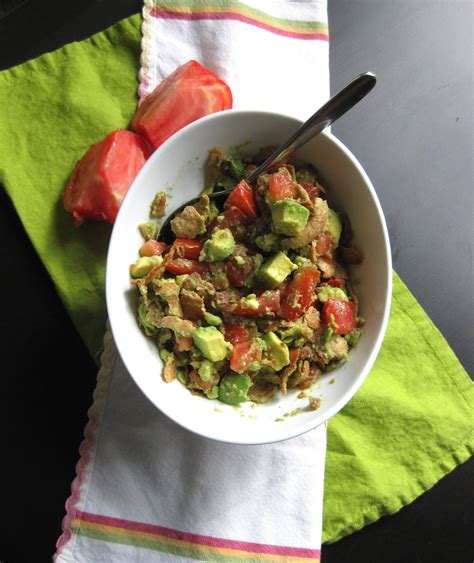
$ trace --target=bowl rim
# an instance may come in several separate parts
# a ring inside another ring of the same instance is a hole
[[[144,396],[162,414],[183,428],[199,436],[224,443],[240,445],[255,445],[279,442],[299,436],[324,424],[347,405],[364,382],[373,366],[378,355],[386,333],[390,313],[392,296],[392,261],[390,241],[384,214],[378,197],[374,187],[367,173],[352,152],[338,139],[330,131],[326,130],[318,134],[327,138],[351,163],[357,170],[371,194],[382,229],[387,258],[385,275],[387,280],[387,287],[385,295],[382,321],[370,353],[364,364],[364,368],[359,372],[350,386],[335,402],[315,424],[314,418],[309,420],[297,428],[280,426],[278,437],[251,440],[227,439],[209,432],[204,432],[199,428],[175,419],[170,411],[159,406],[147,395],[127,364],[127,360],[121,352],[121,341],[118,321],[114,312],[116,308],[110,302],[111,287],[115,279],[109,274],[110,270],[109,264],[114,260],[114,236],[117,231],[114,223],[107,252],[105,289],[108,318],[116,349],[127,371]],[[207,122],[225,118],[230,115],[239,114],[258,118],[263,116],[267,118],[290,119],[300,124],[304,123],[301,119],[289,114],[259,110],[245,110],[231,109],[208,115],[189,124],[173,135],[155,150],[143,166],[133,181],[123,200],[119,210],[118,218],[122,210],[127,207],[122,204],[132,197],[134,192],[134,186],[140,183],[142,177],[160,156],[161,152],[171,144],[176,143],[192,129],[198,127]]]

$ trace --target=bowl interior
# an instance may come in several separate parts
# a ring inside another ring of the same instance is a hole
[[[107,305],[112,331],[120,354],[129,372],[148,399],[175,422],[201,435],[222,441],[246,444],[266,443],[295,436],[319,425],[335,414],[347,403],[364,380],[376,357],[384,335],[390,305],[391,285],[391,266],[389,242],[382,210],[370,181],[358,162],[338,140],[324,132],[298,151],[299,158],[316,166],[324,180],[330,205],[349,214],[355,236],[354,245],[363,252],[364,262],[351,270],[352,281],[360,300],[360,313],[366,320],[363,336],[345,364],[320,378],[310,391],[311,395],[321,397],[321,407],[315,411],[306,410],[307,399],[298,399],[298,391],[292,391],[265,405],[246,404],[234,407],[193,395],[177,381],[167,385],[161,378],[162,363],[153,340],[144,336],[136,321],[136,288],[130,285],[128,267],[137,257],[137,252],[142,240],[137,227],[148,218],[150,204],[157,191],[165,191],[169,194],[167,213],[201,192],[204,179],[203,169],[209,148],[215,147],[252,153],[264,146],[279,144],[301,124],[296,119],[276,114],[232,110],[210,116],[190,125],[171,138],[154,153],[139,173],[123,202],[113,230],[108,254],[106,283]]]

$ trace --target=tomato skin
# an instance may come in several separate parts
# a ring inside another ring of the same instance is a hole
[[[241,297],[236,291],[228,290],[216,292],[216,307],[226,314],[233,314],[239,316],[251,317],[278,311],[280,307],[280,294],[278,290],[267,290],[257,297],[258,307],[254,309],[241,302]]]
[[[248,371],[250,365],[254,362],[259,362],[262,357],[262,352],[260,347],[254,340],[247,340],[235,344],[231,353],[230,360],[230,369],[238,373],[242,373]]]
[[[313,200],[317,197],[321,190],[317,187],[311,184],[307,183],[303,183],[302,186],[304,188],[308,195],[311,200]]]
[[[326,233],[323,233],[316,238],[316,250],[318,254],[322,256],[323,255],[327,254],[331,248],[332,241],[330,235]]]
[[[270,176],[268,188],[268,192],[272,199],[276,201],[279,200],[289,199],[296,195],[296,186],[289,172],[286,168],[283,168]]]
[[[193,260],[182,258],[178,258],[165,262],[165,266],[168,271],[174,275],[191,274],[196,272],[201,275],[205,274],[209,269],[207,264]]]
[[[191,60],[179,67],[156,87],[142,102],[132,120],[132,129],[143,136],[155,149],[176,132],[188,124],[206,115],[232,108],[232,94],[228,85],[209,70],[201,65],[197,61]]]
[[[243,327],[239,325],[233,324],[224,324],[224,337],[226,341],[234,345],[249,339],[249,331]]]
[[[329,285],[335,287],[343,288],[345,285],[345,280],[341,278],[333,278],[326,283]]]
[[[91,146],[77,163],[70,179],[63,192],[62,197],[65,210],[72,213],[75,226],[79,227],[86,217],[95,220],[104,220],[113,224],[117,215],[121,203],[132,182],[150,154],[150,149],[144,140],[133,132],[118,129],[108,135],[101,141]]]
[[[203,246],[203,243],[197,240],[181,238],[176,238],[172,246],[175,248],[175,254],[178,258],[182,258],[194,260],[198,260],[201,251]]]
[[[296,273],[295,276],[288,286],[285,299],[279,311],[279,316],[289,321],[294,321],[304,313],[315,300],[316,293],[316,289],[320,276],[318,270],[306,269]]]
[[[257,300],[259,305],[257,309],[253,309],[242,303],[238,303],[233,312],[238,316],[256,316],[268,313],[273,313],[279,310],[280,306],[280,294],[278,290],[268,290],[257,297]]]
[[[152,239],[147,241],[141,246],[139,250],[139,254],[141,257],[145,256],[149,257],[162,254],[166,251],[168,247],[165,243],[161,242]]]
[[[224,206],[225,207],[233,206],[238,208],[247,218],[253,221],[257,219],[257,209],[253,190],[246,180],[241,180],[239,183],[229,195]]]
[[[324,303],[323,310],[323,318],[325,323],[333,328],[335,334],[344,334],[352,332],[357,327],[356,312],[356,306],[354,302],[338,298],[331,297]]]
[[[208,232],[211,233],[216,226],[222,229],[229,228],[234,236],[235,240],[240,241],[245,234],[245,227],[250,222],[242,211],[236,207],[231,206],[218,215],[220,220],[214,219],[208,226]]]

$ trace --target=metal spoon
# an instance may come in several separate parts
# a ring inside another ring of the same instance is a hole
[[[294,133],[271,154],[261,165],[256,168],[246,180],[250,184],[256,180],[264,172],[302,146],[349,110],[368,94],[376,84],[376,78],[373,73],[367,72],[355,78],[320,108]],[[171,243],[175,237],[171,229],[170,221],[187,206],[194,204],[201,198],[197,197],[190,200],[178,208],[171,214],[167,218],[161,227],[158,238],[164,242]],[[217,204],[219,199],[223,202],[234,187],[226,190],[209,194],[209,198]]]

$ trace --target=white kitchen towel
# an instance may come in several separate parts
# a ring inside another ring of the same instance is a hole
[[[57,543],[56,562],[99,563],[105,562],[210,561],[320,561],[326,427],[322,426],[302,436],[280,443],[256,446],[227,445],[198,437],[179,427],[159,413],[135,385],[117,353],[111,334],[107,330],[97,384],[70,498],[67,502],[62,534]],[[327,13],[325,2],[262,1],[258,2],[212,1],[147,2],[144,9],[144,30],[140,93],[144,95],[176,67],[191,59],[197,60],[225,79],[232,88],[235,108],[275,110],[301,118],[308,117],[329,96]]]

